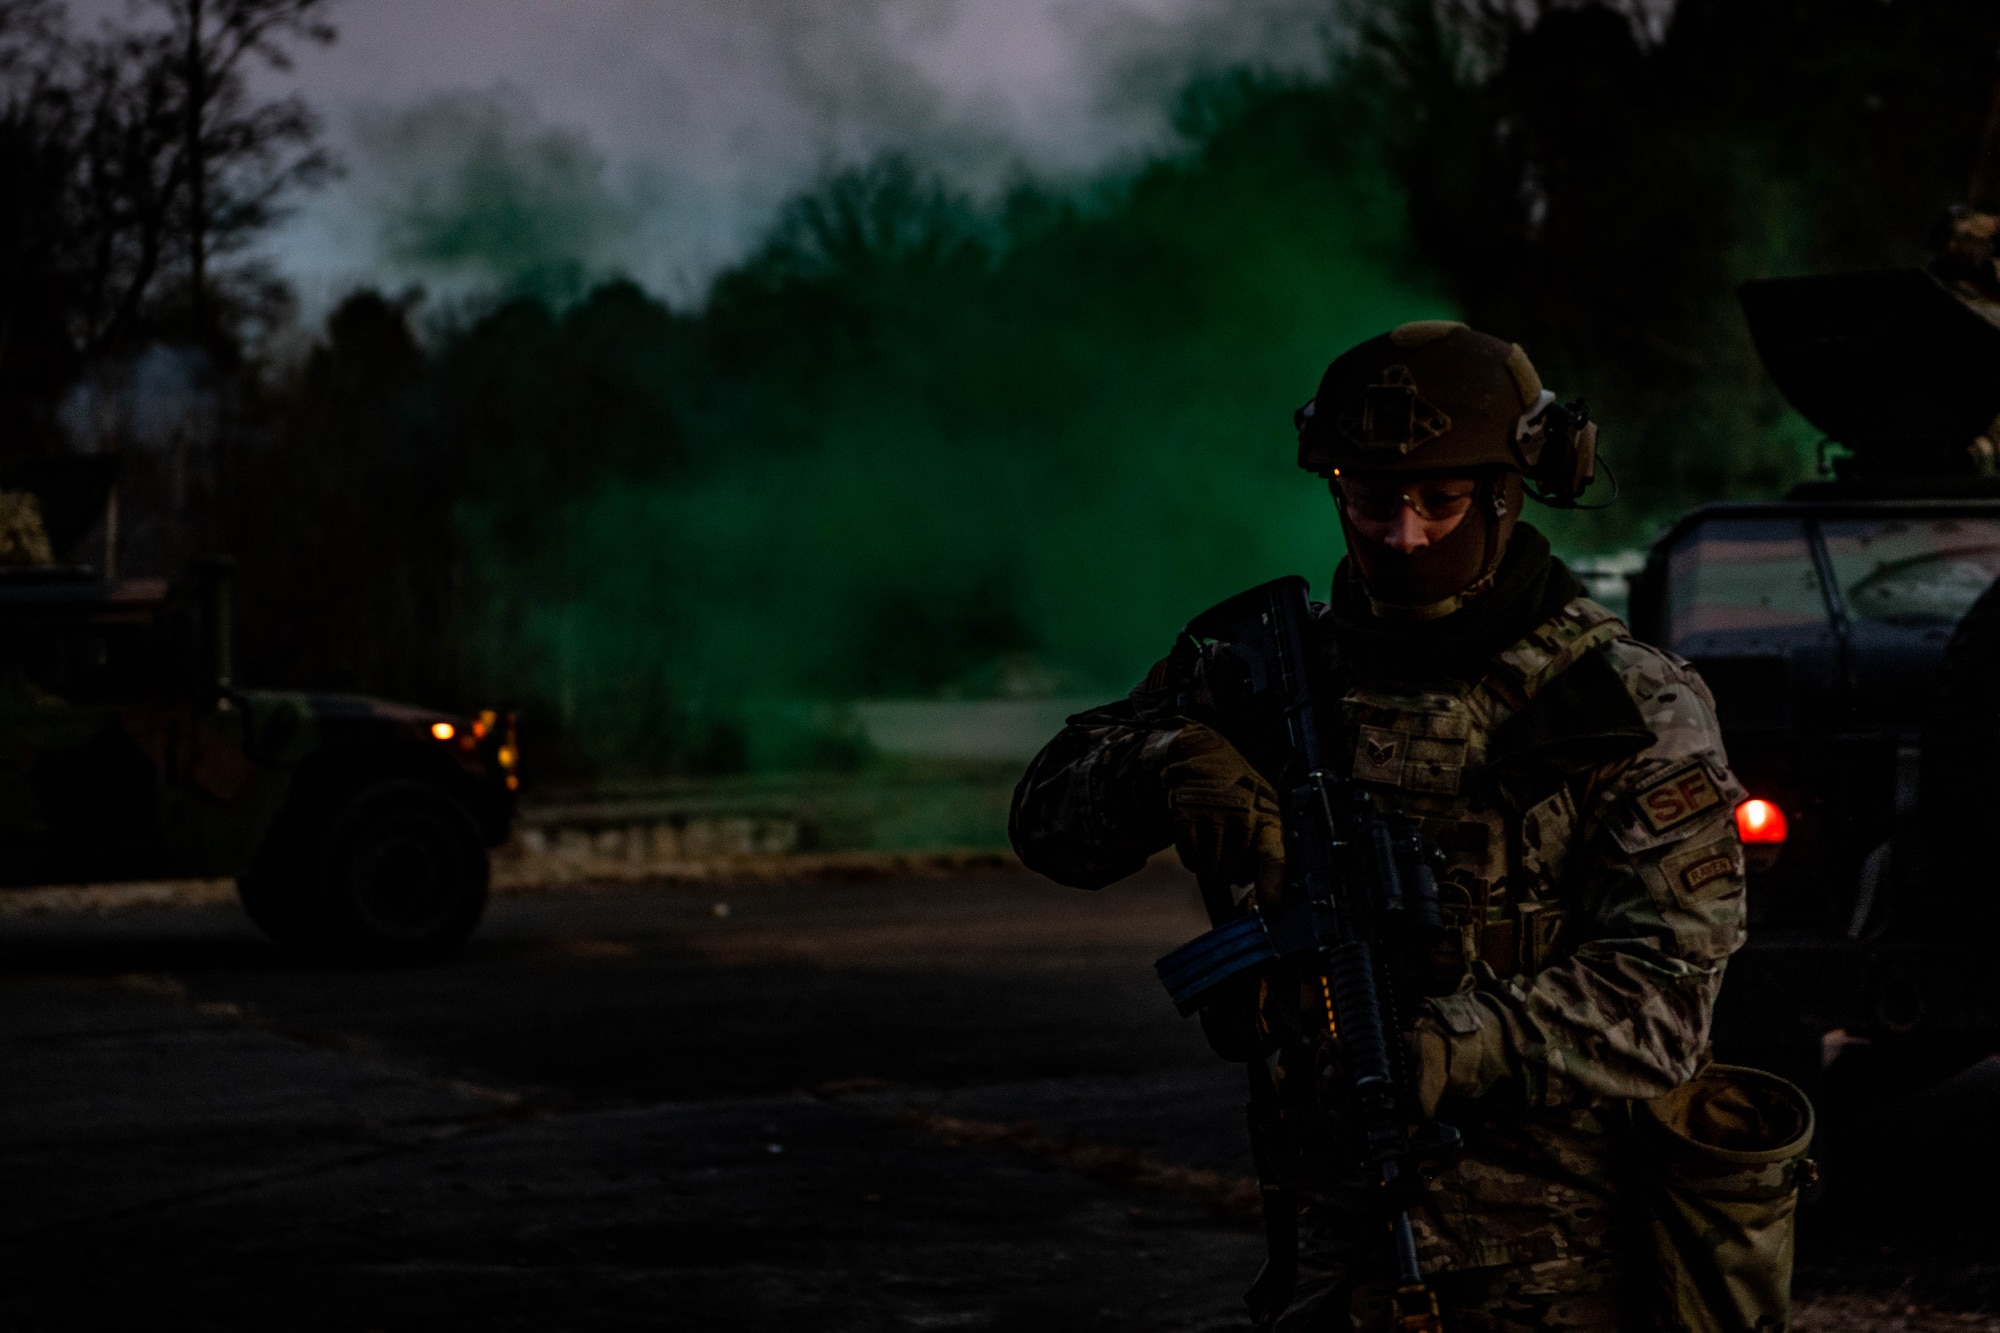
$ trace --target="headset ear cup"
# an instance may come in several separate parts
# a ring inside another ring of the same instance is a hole
[[[1573,437],[1569,451],[1569,476],[1564,480],[1567,499],[1573,503],[1587,491],[1594,480],[1596,470],[1598,427],[1595,421],[1586,421]]]

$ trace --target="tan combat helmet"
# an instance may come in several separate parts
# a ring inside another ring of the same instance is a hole
[[[1296,413],[1300,467],[1329,478],[1342,468],[1370,472],[1459,473],[1498,469],[1520,472],[1550,504],[1572,505],[1594,478],[1596,430],[1576,405],[1558,406],[1521,348],[1452,321],[1418,321],[1357,345],[1330,364],[1313,399]]]
[[[1490,587],[1518,517],[1522,492],[1556,507],[1574,507],[1596,474],[1596,427],[1582,403],[1558,404],[1521,348],[1453,321],[1411,322],[1353,347],[1328,366],[1316,395],[1295,413],[1299,466],[1331,480],[1342,474],[1467,475],[1481,479],[1480,505],[1484,550],[1475,574],[1449,596],[1415,603],[1372,596],[1378,614],[1424,619],[1449,614]]]

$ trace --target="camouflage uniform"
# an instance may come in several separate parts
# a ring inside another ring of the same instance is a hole
[[[1447,1034],[1448,1086],[1440,1117],[1464,1131],[1465,1153],[1439,1170],[1415,1217],[1423,1263],[1439,1292],[1448,1329],[1611,1328],[1619,1324],[1611,1250],[1611,1142],[1628,1100],[1657,1097],[1689,1079],[1700,1063],[1726,958],[1743,940],[1745,876],[1732,813],[1742,794],[1728,770],[1710,695],[1682,660],[1633,640],[1609,610],[1576,596],[1469,679],[1356,679],[1329,614],[1318,619],[1322,698],[1337,700],[1328,752],[1383,803],[1417,818],[1448,858],[1439,882],[1454,936],[1436,955],[1409,961],[1427,1027]],[[1026,863],[1062,882],[1093,889],[1129,874],[1173,838],[1153,761],[1172,722],[1147,723],[1148,680],[1126,701],[1080,715],[1036,759],[1015,794],[1014,841]],[[1279,1328],[1367,1327],[1387,1315],[1385,1236],[1357,1181],[1325,1162],[1303,1208],[1299,1291]]]

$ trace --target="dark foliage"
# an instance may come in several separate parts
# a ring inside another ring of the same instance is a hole
[[[227,546],[244,553],[244,670],[247,678],[302,687],[353,689],[472,706],[513,692],[504,660],[486,670],[481,643],[511,640],[524,607],[569,596],[588,575],[567,547],[564,517],[575,498],[600,486],[648,482],[680,466],[675,372],[687,365],[685,324],[630,284],[614,282],[559,316],[532,299],[506,303],[425,351],[413,335],[409,305],[367,291],[348,298],[330,317],[326,337],[266,405],[269,429],[244,437],[228,458],[229,491],[218,529]],[[627,691],[619,702],[655,740],[667,724],[660,704]],[[487,549],[506,553],[504,571],[476,558]]]
[[[224,522],[232,548],[242,553],[245,603],[256,613],[244,619],[242,652],[252,679],[340,689],[360,687],[420,699],[453,690],[463,670],[454,597],[462,563],[452,523],[453,504],[463,485],[463,465],[440,440],[440,417],[428,358],[412,336],[405,306],[365,293],[346,300],[329,319],[327,338],[309,357],[288,392],[281,434],[275,440],[257,436],[238,444],[229,460]]]
[[[1538,16],[1497,0],[1477,0],[1448,23],[1429,0],[1415,0],[1371,26],[1363,76],[1382,88],[1383,126],[1408,196],[1412,231],[1426,259],[1444,273],[1469,319],[1529,346],[1550,381],[1586,392],[1613,427],[1608,442],[1639,511],[1654,514],[1744,489],[1767,493],[1795,474],[1799,448],[1774,429],[1784,408],[1764,384],[1733,296],[1737,284],[1758,276],[1923,264],[1946,207],[1967,202],[1966,189],[1996,145],[1981,142],[2000,69],[2000,8],[1976,3],[1881,3],[1877,0],[1681,0],[1655,39],[1610,6],[1541,4]]]

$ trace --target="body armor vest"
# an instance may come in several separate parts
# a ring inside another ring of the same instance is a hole
[[[1567,782],[1522,809],[1485,776],[1491,739],[1504,722],[1522,712],[1543,688],[1587,653],[1629,632],[1610,610],[1579,597],[1493,659],[1479,681],[1348,684],[1338,698],[1333,755],[1347,755],[1348,772],[1382,803],[1416,820],[1444,854],[1438,889],[1452,936],[1420,967],[1416,980],[1422,994],[1450,993],[1482,961],[1501,977],[1537,971],[1564,954],[1562,889],[1565,863],[1579,822],[1578,795]]]

